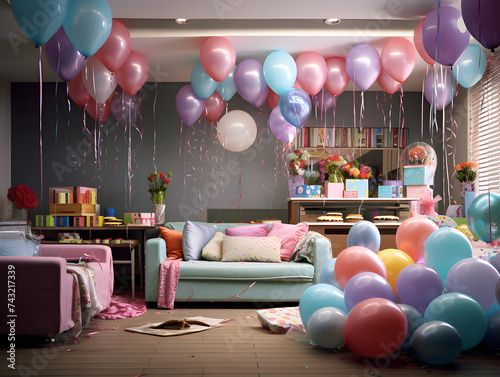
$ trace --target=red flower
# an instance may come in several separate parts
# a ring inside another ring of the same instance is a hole
[[[338,155],[334,155],[333,157],[333,161],[338,161],[339,160],[339,156]]]
[[[167,184],[168,184],[172,181],[170,179],[166,178],[165,180],[164,178],[164,183]]]
[[[306,164],[306,162],[304,161],[300,161],[300,168],[305,168]]]
[[[159,173],[159,178],[161,179],[165,179],[165,174],[162,172]]]
[[[147,179],[150,181],[154,178],[153,177],[151,174]]]
[[[293,161],[289,163],[289,165],[293,170],[295,167],[295,165]]]
[[[21,184],[8,189],[8,193],[7,198],[11,201],[13,201],[18,209],[35,209],[39,203],[36,196],[35,192],[26,186]]]
[[[360,179],[367,179],[368,177],[366,173],[362,172],[360,172],[360,176],[359,174]]]

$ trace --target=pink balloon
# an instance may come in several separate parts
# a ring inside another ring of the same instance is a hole
[[[424,263],[424,251],[425,243],[430,234],[439,229],[436,224],[425,216],[414,216],[402,222],[396,233],[396,239],[397,249],[405,252],[417,263]]]
[[[203,43],[200,49],[200,61],[205,72],[213,79],[218,82],[222,82],[231,72],[236,62],[236,53],[233,45],[227,38],[221,37],[212,37]]]
[[[103,122],[108,118],[111,113],[111,108],[109,102],[110,101],[103,102],[105,103],[100,103],[96,102],[92,97],[85,109],[90,116],[95,120],[101,122]]]
[[[216,89],[212,95],[205,99],[205,105],[203,113],[204,117],[211,122],[217,121],[224,111],[226,106],[226,103],[220,95]]]
[[[420,21],[415,29],[414,34],[413,41],[414,39],[414,45],[417,51],[423,60],[428,64],[432,66],[434,66],[435,62],[428,54],[425,49],[423,45],[422,36],[422,29],[425,18]]]
[[[393,37],[384,46],[381,53],[381,59],[382,65],[387,73],[396,81],[403,82],[407,79],[412,72],[416,63],[417,53],[413,44],[405,38],[399,37]]]
[[[327,75],[326,80],[324,86],[329,93],[333,95],[338,95],[342,94],[349,84],[350,80],[346,67],[346,59],[341,57],[331,57],[326,59],[327,69]]]
[[[292,88],[300,89],[301,90],[305,91],[303,87],[299,81],[297,79],[292,86]]]
[[[104,44],[95,54],[108,70],[115,72],[119,70],[119,69],[127,59],[131,51],[131,37],[127,28],[120,22],[114,19],[113,20],[110,35]]]
[[[267,102],[270,109],[272,110],[279,105],[280,100],[281,96],[276,93],[272,90],[270,88],[269,93],[267,98]]]
[[[67,83],[69,95],[70,97],[78,106],[83,107],[90,101],[91,97],[88,92],[82,80],[82,75],[78,73],[75,78]]]
[[[395,93],[397,91],[401,89],[402,83],[393,79],[386,71],[382,65],[380,72],[377,82],[379,85],[386,93],[391,94]]]
[[[132,96],[140,90],[145,83],[147,79],[149,71],[148,65],[146,59],[139,53],[135,51],[131,51],[129,56],[117,72],[118,83],[126,93]]]
[[[87,62],[81,72],[82,80],[89,94],[99,103],[105,103],[113,93],[118,83],[116,74],[108,70],[99,60],[95,55],[87,58]]]
[[[318,53],[308,51],[310,52],[305,52],[299,55],[296,60],[297,70],[297,79],[301,84],[304,91],[311,95],[316,95],[322,88],[325,82],[327,74],[327,67],[325,59]]]

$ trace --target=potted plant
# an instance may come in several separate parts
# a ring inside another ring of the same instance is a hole
[[[172,177],[172,172],[167,172],[166,174],[162,172],[158,173],[153,171],[148,177],[148,183],[149,187],[148,191],[151,195],[151,199],[153,202],[154,211],[155,215],[155,224],[161,224],[165,223],[165,201],[166,191],[168,188],[168,184],[171,182],[170,177]]]
[[[475,198],[477,191],[477,187],[475,182],[477,175],[476,169],[479,164],[472,162],[463,162],[454,166],[455,172],[455,177],[459,180],[461,189],[461,201],[462,209],[465,210],[465,197],[467,192],[472,192]],[[465,211],[461,212],[466,215]]]

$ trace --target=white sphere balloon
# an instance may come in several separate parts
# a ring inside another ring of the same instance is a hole
[[[240,152],[249,148],[255,141],[257,134],[257,127],[253,118],[247,113],[241,110],[233,110],[224,115],[217,124],[218,134],[218,139],[222,146],[226,149],[233,152]]]

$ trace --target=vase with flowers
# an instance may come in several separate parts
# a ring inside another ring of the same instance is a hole
[[[12,216],[14,220],[19,220],[26,221],[30,224],[30,215],[29,211],[35,209],[39,204],[36,194],[32,189],[29,189],[27,185],[20,184],[8,189],[7,197],[14,205],[12,211]]]
[[[319,167],[322,174],[327,174],[327,178],[324,182],[325,190],[325,197],[330,198],[340,198],[343,196],[344,184],[344,177],[343,166],[348,163],[342,156],[336,155],[332,155],[334,156],[329,156],[319,162]]]
[[[306,150],[302,151],[298,149],[286,155],[286,160],[290,168],[288,179],[289,193],[289,197],[296,197],[296,188],[301,185],[304,185],[305,179],[306,167],[309,156]]]
[[[455,177],[459,180],[461,189],[461,205],[465,207],[465,201],[466,193],[470,192],[475,197],[477,193],[477,186],[475,182],[477,175],[476,169],[479,164],[472,162],[463,162],[454,166],[455,172]]]
[[[158,173],[153,171],[148,177],[148,183],[149,187],[148,191],[151,195],[151,199],[153,203],[156,224],[163,224],[165,221],[165,200],[166,192],[168,188],[168,184],[171,182],[170,177],[172,177],[172,172],[167,172],[166,174],[162,172]]]

